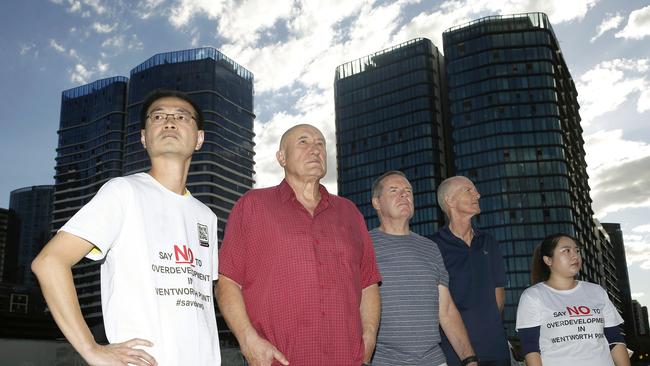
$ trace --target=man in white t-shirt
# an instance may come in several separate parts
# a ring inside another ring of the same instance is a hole
[[[151,160],[151,171],[110,180],[99,191],[94,198],[67,222],[34,260],[31,267],[38,278],[46,300],[56,322],[68,340],[90,365],[220,365],[218,333],[213,305],[213,284],[217,277],[217,218],[210,209],[191,196],[185,187],[192,154],[201,147],[204,139],[203,116],[200,109],[186,94],[168,90],[155,90],[143,101],[141,116],[141,141]],[[71,268],[85,256],[94,260],[104,259],[101,269],[102,308],[109,345],[98,345],[83,318],[74,286]]]

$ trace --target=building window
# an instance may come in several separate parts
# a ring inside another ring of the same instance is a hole
[[[464,43],[459,43],[457,46],[457,51],[459,56],[461,56],[465,54],[465,47]]]

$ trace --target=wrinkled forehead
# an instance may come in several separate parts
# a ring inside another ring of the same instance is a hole
[[[325,143],[325,139],[321,131],[314,127],[310,125],[300,125],[293,127],[286,132],[284,137],[284,141],[289,142],[294,142],[302,138],[310,138],[316,140],[321,140]]]
[[[386,176],[381,182],[382,187],[389,187],[393,186],[400,187],[407,186],[405,187],[411,188],[412,187],[409,181],[404,177],[400,175],[396,174]]]

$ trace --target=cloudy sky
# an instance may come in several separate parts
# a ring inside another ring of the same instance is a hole
[[[55,152],[62,90],[114,75],[128,76],[130,69],[157,53],[204,46],[215,47],[255,74],[256,178],[259,186],[275,185],[280,179],[273,157],[280,134],[289,126],[302,122],[314,123],[324,131],[330,142],[330,172],[325,180],[329,188],[335,192],[333,80],[336,66],[416,37],[428,37],[442,50],[441,33],[447,28],[489,15],[541,11],[549,15],[578,90],[595,215],[603,222],[620,222],[623,228],[634,297],[650,306],[650,174],[650,2],[633,0],[451,0],[447,1],[265,0],[242,1],[224,0],[147,0],[139,1],[63,0],[25,0],[0,3],[0,23],[5,31],[0,39],[0,103],[2,132],[0,136],[0,207],[8,207],[10,190],[26,186],[53,183]]]

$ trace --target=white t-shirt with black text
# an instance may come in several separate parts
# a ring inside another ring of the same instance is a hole
[[[543,365],[562,366],[614,366],[611,356],[608,342],[604,334],[604,328],[620,325],[623,320],[609,299],[604,289],[598,285],[589,282],[579,281],[575,288],[568,290],[556,290],[543,283],[539,283],[526,289],[521,295],[517,312],[516,328],[520,329],[540,326],[540,338],[539,342],[542,361]]]
[[[112,344],[135,338],[142,338],[152,341],[155,346],[143,348],[157,360],[159,365],[220,365],[219,341],[213,304],[213,282],[218,276],[217,259],[217,217],[209,208],[189,194],[179,195],[167,189],[147,173],[140,173],[129,176],[112,179],[103,186],[91,201],[60,229],[92,243],[95,247],[87,257],[94,260],[106,259],[101,266],[101,302],[107,338]]]

